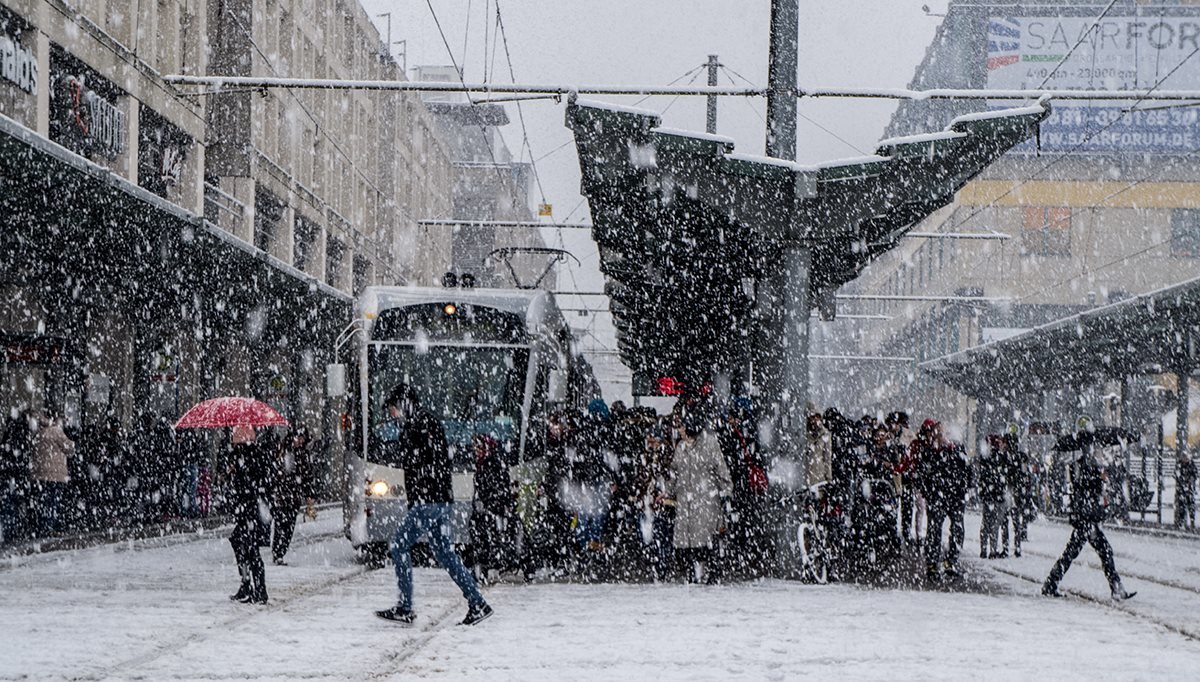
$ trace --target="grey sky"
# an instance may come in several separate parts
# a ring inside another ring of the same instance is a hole
[[[666,84],[704,62],[709,54],[719,54],[724,65],[760,86],[767,80],[769,0],[499,0],[518,82],[586,84]],[[945,11],[946,0],[801,0],[800,77],[801,85],[902,87],[908,84],[941,19],[925,15],[920,6],[927,3],[936,14]],[[804,163],[871,153],[896,105],[890,102],[861,100],[801,101],[798,155]],[[454,54],[468,81],[482,81],[486,61],[488,80],[510,81],[502,44],[491,55],[496,0],[433,0],[432,4]],[[408,66],[450,62],[426,0],[361,0],[383,34],[387,20],[375,16],[390,11],[392,41],[406,40]],[[588,219],[578,191],[579,169],[573,147],[568,145],[536,163],[546,200],[554,205],[554,219],[578,222]],[[729,98],[721,100],[718,132],[735,139],[741,153],[763,153],[765,101]],[[572,138],[563,124],[563,105],[541,100],[523,105],[533,158],[545,156]],[[564,246],[580,258],[584,267],[560,277],[560,288],[595,290],[602,288],[595,250],[585,230],[563,234]],[[704,130],[703,98],[650,98],[638,106],[664,112],[664,126]],[[584,344],[615,346],[610,320],[572,317],[572,325],[591,328]],[[521,149],[521,133],[514,105],[508,105],[514,122],[503,131],[514,152]],[[630,105],[640,98],[605,98]],[[546,241],[557,245],[558,235],[549,231]],[[601,306],[601,299],[590,299],[589,306]],[[699,72],[696,83],[703,84],[705,75]],[[489,36],[485,52],[485,23]]]

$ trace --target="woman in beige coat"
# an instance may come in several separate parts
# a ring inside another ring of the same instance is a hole
[[[702,574],[707,583],[720,578],[712,562],[713,537],[725,529],[725,499],[732,494],[732,480],[717,436],[705,427],[701,420],[693,419],[686,421],[671,464],[668,491],[675,501],[676,513],[673,544],[679,554],[684,557],[688,581],[700,581]]]

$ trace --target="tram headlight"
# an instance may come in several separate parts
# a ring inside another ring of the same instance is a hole
[[[391,490],[391,486],[385,481],[381,480],[377,480],[369,483],[367,486],[366,492],[368,496],[377,497],[387,496]]]
[[[453,316],[459,311],[456,305],[452,303],[448,303],[444,305],[443,310],[444,314],[448,316]]]

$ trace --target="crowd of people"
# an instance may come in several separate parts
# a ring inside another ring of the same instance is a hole
[[[680,578],[714,583],[726,573],[759,575],[767,569],[763,518],[768,484],[765,466],[760,457],[749,401],[738,400],[722,411],[702,400],[681,401],[674,411],[660,417],[652,407],[627,407],[619,401],[610,406],[597,398],[582,415],[563,410],[548,416],[545,471],[530,480],[513,480],[488,437],[476,437],[475,506],[472,522],[472,556],[481,578],[487,580],[503,572],[520,570],[530,579],[539,571],[599,578]]]
[[[658,415],[653,408],[594,400],[583,414],[561,411],[549,416],[546,471],[529,481],[514,480],[491,439],[481,435],[475,439],[476,477],[470,560],[482,582],[519,569],[528,580],[541,572],[590,579],[655,579],[710,582],[763,575],[778,568],[790,536],[780,532],[801,508],[814,512],[832,555],[830,579],[856,579],[862,570],[903,572],[916,562],[930,584],[952,581],[962,573],[959,559],[965,540],[964,512],[973,504],[980,512],[979,555],[984,560],[1020,556],[1029,524],[1043,505],[1044,464],[1022,449],[1017,425],[984,437],[974,458],[935,419],[926,419],[914,433],[904,412],[850,419],[834,409],[810,412],[802,481],[763,460],[752,405],[745,397],[719,404],[706,395],[681,399],[669,414]],[[1091,456],[1074,458],[1067,475],[1070,487],[1069,519],[1083,518],[1081,536],[1086,543],[1100,532],[1094,508],[1109,495],[1089,489],[1093,469],[1079,464]],[[1059,575],[1047,583],[1055,593]],[[1114,568],[1114,595],[1120,591]]]
[[[99,427],[70,428],[58,414],[14,410],[3,423],[0,435],[0,545],[16,545],[59,536],[152,525],[177,520],[230,515],[234,506],[230,450],[216,446],[206,431],[174,430],[167,419],[148,413],[135,421],[135,428],[128,430],[113,416]],[[286,437],[269,431],[264,433],[264,444],[275,456],[270,478],[274,505],[310,497],[323,488],[306,428]],[[288,472],[294,473],[299,465],[303,484],[290,483]]]

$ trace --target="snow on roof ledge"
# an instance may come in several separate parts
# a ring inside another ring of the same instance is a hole
[[[1035,105],[1025,107],[1001,109],[974,113],[960,116],[953,119],[948,127],[953,130],[958,124],[972,122],[1010,117],[1040,114],[1046,113],[1048,109],[1047,103],[1049,98],[1043,95]]]
[[[651,110],[599,101],[595,100],[579,99],[575,100],[575,105],[589,108],[653,118],[659,120],[660,118],[658,113]]]
[[[702,132],[660,126],[652,129],[652,132],[668,135],[684,137],[727,145],[731,147],[735,146],[735,141],[730,137]]]
[[[779,167],[799,172],[814,171],[817,167],[804,165],[784,159],[741,153],[729,153],[724,156],[730,160],[735,161],[767,165]]]
[[[877,155],[865,155],[867,156],[853,157],[822,162],[816,165],[817,169],[835,168],[856,165],[863,165],[873,163],[887,162],[891,160],[890,158]]]
[[[885,147],[943,141],[967,137],[967,133],[949,130],[940,132],[919,134],[889,138],[882,140],[878,143],[878,147]]]

